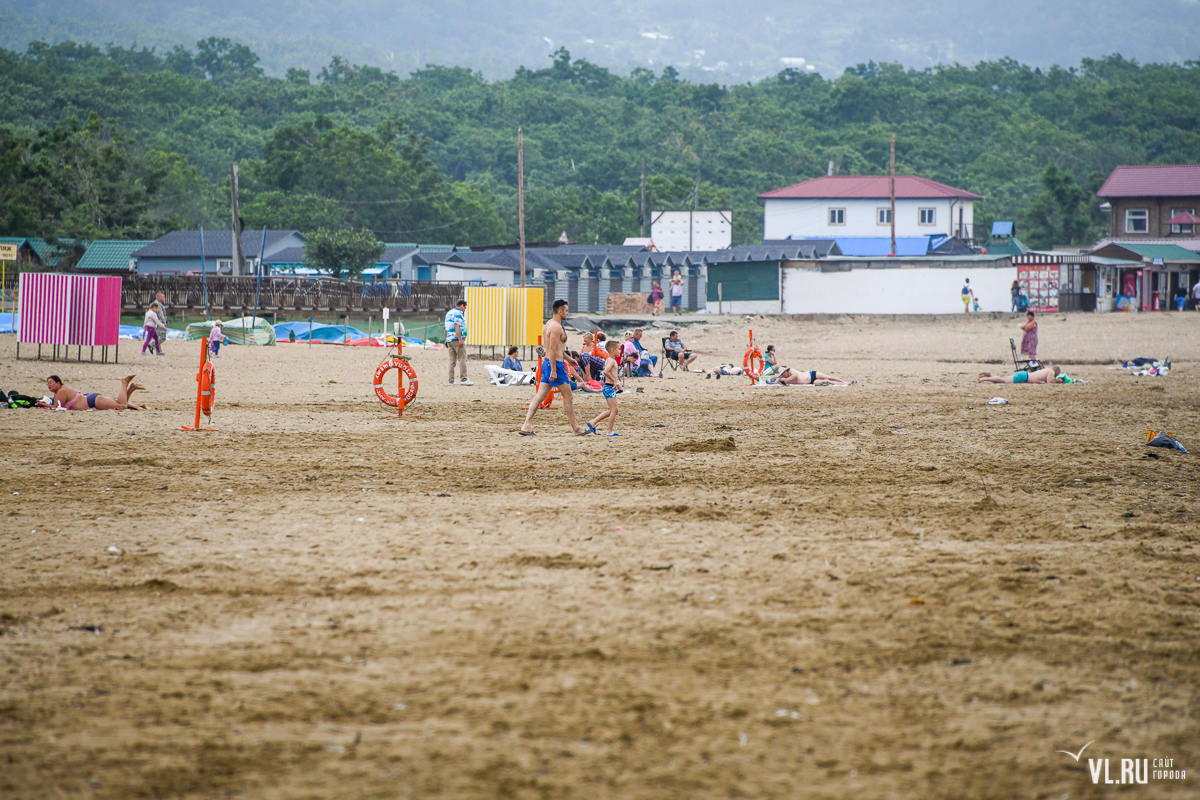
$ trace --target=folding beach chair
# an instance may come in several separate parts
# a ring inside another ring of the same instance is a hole
[[[1033,365],[1032,369],[1037,369],[1037,359],[1019,359],[1018,352],[1014,339],[1010,337],[1010,345],[1015,371],[1031,370],[1031,364]]]
[[[671,371],[677,371],[679,367],[678,361],[670,357],[670,352],[666,345],[670,337],[663,337],[661,340],[661,353],[659,361],[659,377],[661,378],[663,374],[663,368],[664,364],[670,365]]]

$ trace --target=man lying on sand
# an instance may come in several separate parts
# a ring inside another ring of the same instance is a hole
[[[851,384],[834,376],[815,371],[798,371],[784,365],[776,379],[776,383],[788,385],[824,385],[847,386]]]
[[[982,383],[993,383],[1016,384],[1026,383],[1033,384],[1058,384],[1075,382],[1063,372],[1059,366],[1054,366],[1032,371],[1022,370],[1010,375],[994,375],[990,373],[980,373],[977,382]]]
[[[65,385],[57,375],[50,376],[47,380],[47,387],[53,394],[53,404],[39,402],[37,407],[48,408],[61,408],[78,411],[99,410],[147,410],[147,406],[129,403],[129,398],[137,389],[146,389],[143,385],[133,382],[134,374],[121,379],[122,387],[116,400],[96,393],[85,393]]]

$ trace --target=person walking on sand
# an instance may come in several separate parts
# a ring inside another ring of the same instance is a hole
[[[546,353],[538,367],[540,383],[537,393],[529,405],[525,421],[519,433],[523,436],[536,436],[532,428],[532,420],[539,407],[556,387],[560,391],[568,424],[577,436],[588,435],[591,431],[579,426],[575,418],[571,386],[565,361],[565,348],[567,337],[562,325],[569,315],[568,302],[560,299],[553,302],[553,316],[544,326],[542,340],[545,344]]]
[[[156,296],[155,305],[156,305],[159,318],[159,322],[157,329],[159,341],[158,346],[158,355],[162,355],[164,351],[163,347],[168,335],[168,326],[167,307],[164,294],[160,292]]]
[[[682,313],[682,305],[684,282],[679,271],[676,269],[670,281],[671,303],[672,312],[677,314]]]
[[[648,300],[652,308],[651,310],[652,316],[656,316],[662,313],[663,290],[658,280],[654,280]]]
[[[975,301],[975,297],[968,279],[965,279],[964,285],[961,291],[961,296],[964,307],[964,313],[970,313],[972,301]]]
[[[449,385],[454,385],[454,377],[456,360],[459,365],[460,385],[470,386],[475,384],[467,379],[467,359],[465,349],[465,340],[467,333],[465,314],[468,302],[464,299],[460,299],[446,315],[444,324],[445,330],[445,344],[449,359]]]
[[[220,320],[215,320],[210,335],[210,350],[214,358],[219,358],[219,352],[221,344],[225,341],[226,337],[222,329],[222,324]]]
[[[612,437],[620,436],[614,430],[617,413],[617,395],[620,390],[618,383],[618,371],[617,360],[620,348],[616,342],[608,342],[607,347],[607,356],[603,370],[603,395],[606,401],[608,408],[586,424],[591,433],[597,434],[596,425],[607,418],[608,423],[606,436]]]
[[[1010,289],[1011,297],[1011,309],[1012,313],[1016,313],[1020,304],[1021,289],[1018,280],[1014,280]]]
[[[1024,332],[1021,345],[1021,353],[1028,356],[1032,360],[1036,359],[1036,354],[1038,343],[1038,323],[1036,322],[1034,312],[1028,311],[1026,314],[1026,321],[1020,328]]]
[[[159,325],[161,321],[159,316],[157,303],[154,303],[147,311],[144,318],[142,355],[146,353],[148,347],[158,355],[162,354],[159,331]]]

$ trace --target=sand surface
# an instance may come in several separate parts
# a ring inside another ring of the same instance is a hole
[[[707,365],[741,358],[748,325],[789,364],[859,381],[851,388],[749,389],[742,380],[677,373],[629,382],[645,391],[621,397],[618,439],[572,438],[559,411],[539,413],[535,439],[516,436],[530,390],[486,386],[481,362],[470,362],[474,387],[446,387],[444,351],[408,350],[421,379],[415,419],[389,419],[369,388],[381,349],[294,345],[227,349],[218,363],[217,433],[181,433],[192,412],[198,344],[170,341],[166,357],[141,356],[126,342],[120,366],[14,361],[14,336],[0,337],[0,388],[40,394],[50,372],[82,390],[115,394],[120,376],[137,370],[150,413],[0,412],[0,798],[1056,798],[1200,796],[1200,569],[1197,455],[1134,447],[1148,428],[1166,428],[1200,451],[1200,314],[1044,315],[1040,353],[1091,383],[1068,386],[977,386],[979,370],[1004,371],[1016,319],[798,322],[738,319],[683,332]],[[1093,786],[1087,757],[1113,758],[1170,758],[1189,778],[1130,787]],[[1176,370],[1167,378],[1135,378],[1105,365],[1137,355],[1172,356]],[[576,403],[590,417],[604,402],[590,395]],[[1095,739],[1079,763],[1055,750],[1075,750]]]

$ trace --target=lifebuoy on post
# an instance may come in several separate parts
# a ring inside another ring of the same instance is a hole
[[[752,345],[745,353],[744,357],[743,366],[748,376],[755,380],[762,375],[765,366],[765,362],[761,350],[757,347]],[[757,366],[754,365],[757,360]]]
[[[402,408],[412,403],[418,393],[418,380],[415,371],[408,362],[400,358],[390,358],[381,362],[374,373],[373,383],[375,394],[382,404],[395,408]],[[390,396],[383,386],[384,375],[392,369],[399,369],[409,380],[409,385],[402,399],[404,405],[400,405],[400,399]]]
[[[200,390],[201,410],[204,415],[210,417],[215,403],[215,369],[212,362],[206,361],[202,367],[198,379],[200,382]]]

